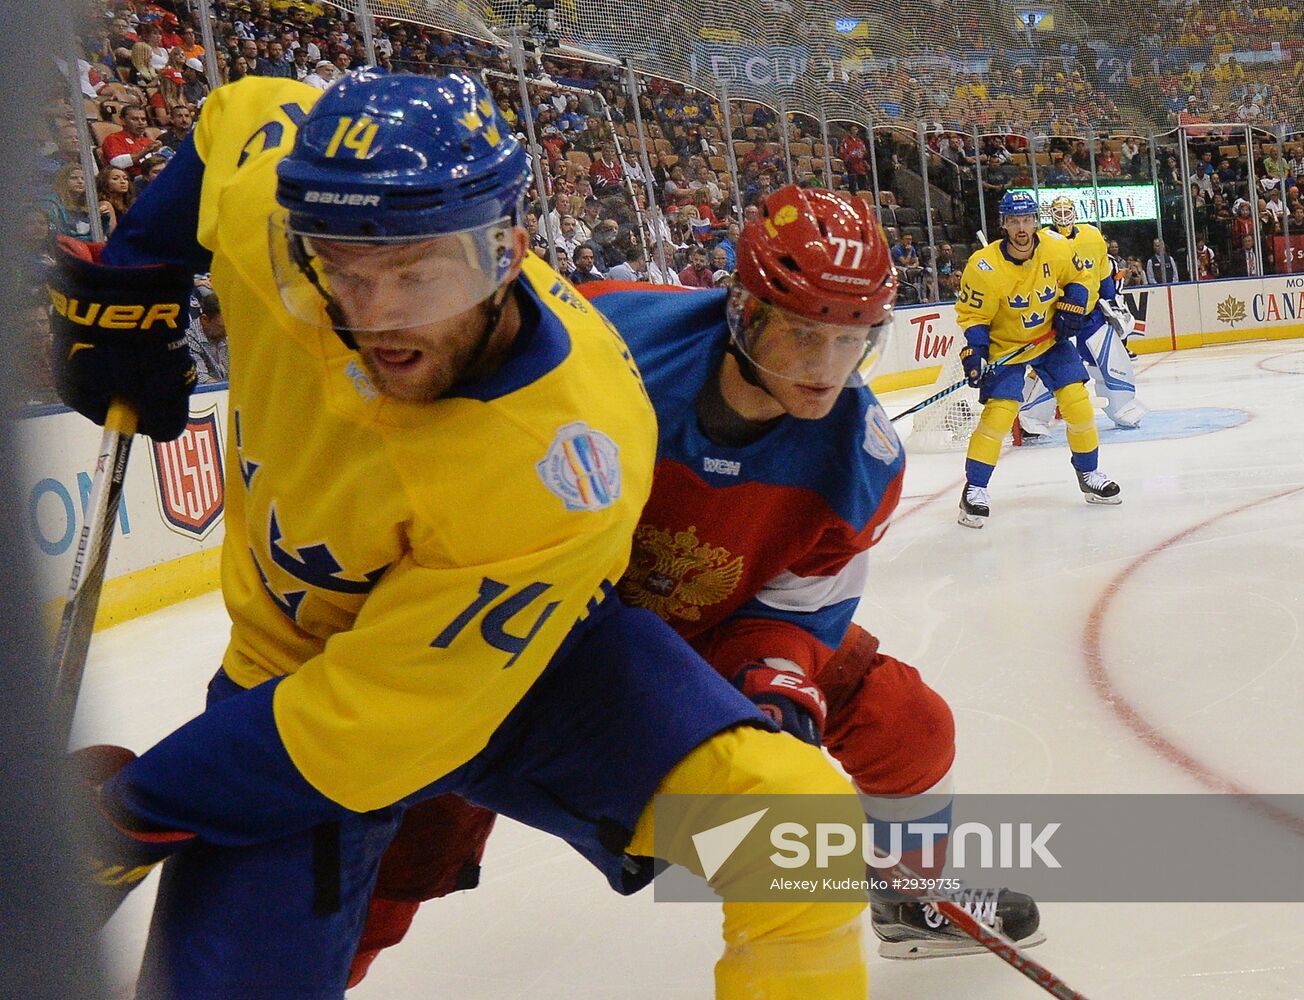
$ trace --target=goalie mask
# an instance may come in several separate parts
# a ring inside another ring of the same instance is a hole
[[[856,385],[878,358],[890,327],[897,282],[881,227],[863,198],[845,199],[830,192],[787,185],[771,194],[761,207],[760,218],[744,228],[737,246],[737,282],[727,303],[732,348],[752,369],[789,381]]]
[[[1070,235],[1076,223],[1076,211],[1073,199],[1062,195],[1053,199],[1050,205],[1049,213],[1052,225],[1063,235]]]

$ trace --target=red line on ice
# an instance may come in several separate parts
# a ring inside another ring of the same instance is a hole
[[[1133,705],[1121,693],[1113,684],[1102,649],[1104,625],[1115,600],[1131,577],[1150,560],[1221,520],[1270,502],[1303,492],[1304,487],[1296,487],[1225,510],[1177,533],[1146,550],[1123,569],[1104,587],[1089,615],[1083,632],[1083,653],[1089,680],[1094,691],[1120,722],[1151,750],[1213,792],[1246,796],[1249,804],[1258,813],[1304,837],[1304,818],[1281,809],[1262,799],[1172,742]]]
[[[1278,374],[1299,375],[1304,374],[1304,371],[1268,367],[1269,362],[1276,361],[1285,358],[1295,357],[1304,353],[1304,351],[1297,350],[1276,354],[1262,359],[1258,361],[1256,367],[1263,371]]]

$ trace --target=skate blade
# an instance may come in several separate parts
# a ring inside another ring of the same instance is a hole
[[[968,514],[962,511],[957,518],[957,523],[963,526],[976,529],[981,529],[984,525],[986,518],[981,516]]]
[[[1103,497],[1093,494],[1082,494],[1088,504],[1101,505],[1120,505],[1123,499],[1118,495],[1111,497]]]
[[[961,939],[915,939],[896,942],[880,941],[878,952],[880,957],[897,960],[959,957],[986,953],[988,949],[967,938]],[[1034,947],[1046,941],[1045,932],[1039,929],[1028,937],[1016,943],[1021,950]]]

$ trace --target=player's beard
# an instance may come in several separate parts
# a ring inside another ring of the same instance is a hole
[[[1030,256],[1033,245],[1033,234],[1025,231],[1017,231],[1013,233],[1007,233],[1007,238],[1010,246],[1015,252],[1021,256]]]
[[[468,311],[433,326],[389,332],[360,342],[359,353],[370,377],[378,390],[389,397],[407,402],[428,403],[444,397],[452,388],[486,373],[496,366],[505,348],[502,333],[504,312],[487,299]],[[417,356],[409,362],[397,364],[384,356],[384,351],[417,351]]]

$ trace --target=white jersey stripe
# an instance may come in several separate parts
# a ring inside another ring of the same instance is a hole
[[[786,570],[766,583],[756,596],[757,600],[768,607],[781,611],[808,613],[852,599],[857,599],[865,592],[868,576],[869,550],[857,554],[835,575],[803,577]]]

